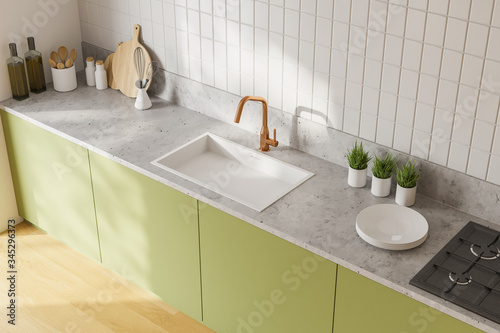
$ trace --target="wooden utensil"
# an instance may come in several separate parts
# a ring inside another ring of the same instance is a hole
[[[107,73],[108,85],[109,87],[115,90],[119,89],[118,88],[114,79],[113,72],[113,63],[114,53],[111,53],[107,58],[104,64],[104,69],[105,69]]]
[[[64,64],[68,55],[68,51],[66,47],[62,46],[58,48],[58,53],[59,57],[61,60],[63,64]]]
[[[57,64],[57,68],[60,69],[65,69],[65,65],[61,62]]]
[[[73,61],[70,57],[69,59],[67,59],[65,64],[66,68],[69,68],[73,66]]]
[[[52,58],[48,58],[50,59],[48,60],[51,67],[53,68],[57,68],[57,64]]]
[[[74,63],[74,62],[76,59],[77,55],[77,51],[73,48],[71,51],[69,56],[73,63]]]
[[[59,58],[56,52],[54,51],[53,50],[50,54],[50,58],[56,65],[57,68],[57,63],[59,62]]]
[[[137,97],[137,88],[135,87],[136,75],[134,60],[134,51],[137,47],[141,47],[143,49],[145,64],[152,62],[149,54],[145,47],[139,43],[140,25],[134,25],[134,29],[133,40],[125,42],[118,47],[114,55],[112,64],[114,80],[115,80],[117,86],[123,94],[129,97]]]

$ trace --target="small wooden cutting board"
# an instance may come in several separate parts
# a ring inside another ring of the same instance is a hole
[[[119,45],[111,60],[112,62],[112,75],[117,88],[124,94],[129,97],[137,97],[137,89],[134,82],[138,79],[134,61],[134,52],[137,47],[141,47],[143,50],[145,59],[144,64],[145,67],[144,72],[146,72],[146,67],[151,61],[150,55],[145,47],[139,42],[140,30],[141,28],[139,24],[134,25],[133,37],[131,41],[124,42],[123,44]]]

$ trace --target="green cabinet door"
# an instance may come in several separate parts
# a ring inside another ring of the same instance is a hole
[[[45,231],[50,235],[90,258],[100,262],[99,247],[94,209],[88,157],[88,151],[81,147],[39,127],[1,110],[2,119],[19,212],[22,217]]]
[[[95,153],[90,152],[90,158],[95,200],[96,214],[98,223],[103,266],[117,273],[140,287],[157,295],[165,302],[195,319],[201,322],[201,298],[197,201],[190,197]]]
[[[366,332],[375,333],[415,333],[419,332],[434,333],[452,332],[457,333],[478,333],[482,331],[395,291],[349,270],[339,265],[338,271],[335,308],[334,333]]]
[[[219,333],[332,333],[336,271],[336,264],[326,260],[256,227],[200,202],[200,236],[203,298],[203,323]]]

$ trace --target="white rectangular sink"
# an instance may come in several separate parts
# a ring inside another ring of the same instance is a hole
[[[247,206],[260,212],[314,175],[314,174],[261,153],[212,134],[207,133],[153,161],[152,164],[169,171],[191,181]]]

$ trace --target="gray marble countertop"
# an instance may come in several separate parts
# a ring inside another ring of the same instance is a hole
[[[366,187],[358,189],[347,187],[347,168],[326,161],[286,146],[272,147],[269,155],[315,173],[313,177],[260,213],[151,164],[153,160],[207,132],[215,134],[251,148],[258,148],[259,136],[254,134],[185,108],[155,97],[152,98],[153,108],[144,112],[134,109],[134,100],[110,89],[99,91],[92,87],[87,87],[80,74],[78,87],[74,92],[62,93],[55,92],[50,84],[46,92],[38,95],[32,94],[29,99],[19,102],[12,99],[0,102],[0,107],[6,111],[52,132],[230,214],[397,291],[487,332],[500,332],[500,325],[413,286],[409,285],[410,280],[469,220],[498,229],[499,225],[478,218],[418,195],[416,203],[412,208],[421,213],[429,222],[429,237],[422,245],[414,249],[403,251],[390,251],[377,248],[366,243],[355,232],[355,219],[360,210],[375,204],[394,203],[394,191],[388,198],[377,198],[370,193],[370,180]]]

